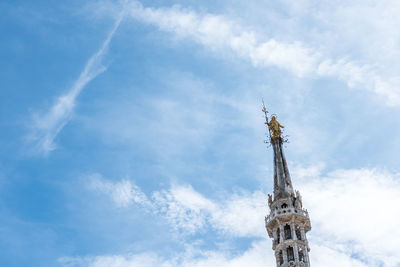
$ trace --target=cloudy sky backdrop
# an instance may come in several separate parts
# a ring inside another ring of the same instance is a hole
[[[302,192],[304,205],[309,211],[313,228],[309,234],[311,265],[328,267],[400,266],[400,164],[400,75],[400,2],[391,0],[374,1],[364,0],[340,1],[301,0],[259,1],[220,0],[208,1],[181,0],[117,1],[106,0],[36,1],[5,1],[0,2],[0,67],[1,93],[0,104],[0,260],[2,266],[143,266],[147,267],[164,266],[275,266],[271,244],[264,227],[264,217],[267,213],[266,194],[272,191],[272,150],[262,142],[266,139],[261,101],[262,97],[271,113],[276,113],[291,141],[284,146],[294,186]]]

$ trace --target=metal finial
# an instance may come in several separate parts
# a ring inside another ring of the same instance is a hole
[[[269,126],[268,112],[265,106],[265,104],[263,99],[262,97],[262,102],[263,106],[262,111],[265,115],[265,123],[266,127],[268,130],[269,136],[271,140],[271,132]]]

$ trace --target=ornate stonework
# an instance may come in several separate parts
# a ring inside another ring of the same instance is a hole
[[[268,203],[270,210],[270,214],[265,219],[265,224],[269,237],[273,239],[272,244],[272,248],[275,253],[277,267],[286,267],[290,266],[303,267],[310,267],[309,255],[308,254],[310,250],[307,238],[306,233],[311,230],[311,225],[309,215],[307,210],[303,208],[302,198],[299,192],[293,190],[291,179],[282,147],[283,139],[275,134],[270,137],[270,142],[273,148],[274,154],[274,189],[273,196],[268,194]]]

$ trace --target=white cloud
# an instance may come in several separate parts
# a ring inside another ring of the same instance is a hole
[[[299,77],[332,77],[345,83],[350,88],[355,88],[370,91],[384,98],[387,104],[392,106],[400,104],[400,83],[398,77],[384,77],[379,74],[374,62],[370,64],[366,63],[361,64],[354,60],[348,59],[348,55],[337,56],[333,57],[325,54],[316,47],[294,40],[290,42],[282,42],[272,38],[268,38],[262,34],[245,28],[232,20],[222,15],[204,14],[196,13],[195,11],[174,6],[170,8],[147,8],[137,1],[132,1],[127,12],[131,17],[143,22],[155,25],[164,31],[171,32],[182,38],[190,38],[220,54],[232,53],[240,58],[248,60],[256,67],[265,67],[274,66],[288,71]]]
[[[163,267],[172,267],[173,265],[163,262],[164,261],[156,256],[158,255],[150,254],[141,254],[137,255],[113,255],[93,257],[79,258],[63,258],[59,259],[60,264],[65,267],[70,266],[76,266],[107,267],[134,267],[138,266],[145,267],[154,267],[158,266]]]
[[[266,194],[259,191],[253,193],[245,192],[238,194],[232,194],[218,210],[214,212],[211,222],[211,224],[225,232],[230,233],[235,236],[242,236],[265,237],[266,234],[264,230],[264,215],[266,207]]]
[[[174,228],[178,230],[183,230],[189,233],[193,233],[204,227],[210,212],[216,208],[214,203],[195,191],[190,187],[173,187],[168,191],[164,190],[159,192],[154,192],[153,195],[154,202],[158,207],[156,212],[161,214],[169,220]]]
[[[312,235],[316,241],[333,248],[341,246],[343,250],[350,251],[371,262],[374,267],[380,262],[384,262],[385,266],[397,266],[400,262],[400,240],[394,237],[400,236],[400,229],[396,226],[400,225],[400,206],[395,203],[400,203],[400,184],[398,175],[382,172],[375,170],[359,169],[361,170],[340,170],[329,173],[326,177],[306,177],[298,184],[304,196],[304,203],[309,210],[314,228]]]
[[[136,203],[142,205],[150,205],[150,203],[146,196],[137,185],[133,184],[127,179],[116,182],[112,182],[104,179],[100,174],[94,174],[89,176],[88,188],[94,191],[100,192],[109,196],[117,206],[122,207],[127,207],[132,204]]]
[[[78,258],[64,258],[58,259],[62,266],[68,266],[113,267],[128,267],[132,266],[151,267],[173,267],[206,267],[210,266],[231,267],[236,267],[249,266],[256,267],[275,266],[272,254],[273,253],[267,252],[270,248],[266,241],[259,242],[254,242],[250,248],[245,252],[239,255],[233,255],[219,251],[208,251],[196,250],[191,247],[182,253],[178,253],[175,257],[169,259],[165,259],[153,253],[134,254],[126,255],[111,255],[94,257]]]
[[[143,7],[139,2],[134,1],[127,12],[134,18],[144,22],[156,25],[162,30],[172,32],[181,37],[189,37],[202,44],[210,48],[219,52],[228,49],[240,57],[251,61],[256,66],[264,67],[269,66],[276,66],[292,72],[298,76],[303,76],[308,74],[313,71],[315,64],[319,57],[318,54],[307,48],[299,42],[287,43],[282,43],[272,39],[264,41],[265,37],[261,36],[254,32],[246,30],[241,26],[221,15],[203,14],[199,14],[190,10],[177,7],[156,9]]]
[[[398,175],[374,170],[337,170],[322,176],[323,165],[306,168],[296,167],[292,174],[294,185],[302,191],[304,205],[309,211],[313,228],[309,235],[311,250],[311,261],[320,266],[379,266],[397,266],[400,262],[400,245],[399,240],[400,208],[397,204],[400,200],[400,184]],[[263,217],[267,212],[265,193],[258,191],[251,193],[247,191],[232,194],[223,193],[219,199],[209,199],[189,186],[176,185],[167,190],[155,191],[149,201],[139,188],[134,189],[140,197],[133,201],[134,197],[127,197],[126,190],[116,189],[120,187],[132,187],[125,181],[110,184],[104,181],[96,184],[91,188],[108,194],[117,205],[127,206],[136,203],[140,204],[150,202],[155,216],[161,216],[169,222],[174,229],[183,234],[184,239],[186,235],[214,229],[220,236],[260,238],[268,241],[254,241],[253,247],[239,256],[232,256],[223,251],[203,251],[203,257],[192,259],[186,255],[177,255],[178,261],[165,260],[155,261],[166,266],[201,266],[217,264],[223,266],[244,266],[245,255],[252,255],[256,267],[258,262],[270,263],[272,259],[265,261],[265,252],[270,250],[270,242],[266,236]],[[107,262],[113,259],[117,262],[122,261],[135,262],[138,255],[130,256],[120,255],[96,257],[94,261]],[[264,246],[267,250],[257,249]],[[103,266],[94,264],[88,266]],[[331,261],[334,255],[335,261]]]
[[[105,71],[106,67],[102,65],[102,59],[105,54],[112,39],[123,17],[123,13],[121,13],[117,19],[112,29],[98,51],[91,56],[77,79],[67,93],[59,97],[54,105],[46,113],[33,115],[31,129],[28,139],[34,143],[35,152],[46,154],[55,149],[56,147],[54,140],[58,134],[68,122],[71,118],[75,107],[75,103],[77,98],[86,85],[97,76]]]
[[[156,215],[164,217],[171,225],[176,230],[186,234],[192,234],[209,227],[224,233],[235,236],[243,236],[262,237],[266,235],[263,229],[263,214],[265,210],[265,195],[259,191],[252,194],[245,191],[239,194],[235,194],[227,195],[225,199],[220,201],[211,200],[205,197],[190,186],[173,186],[168,190],[155,191],[149,199],[142,191],[142,190],[127,179],[115,182],[104,179],[100,174],[94,174],[89,176],[87,186],[89,190],[95,191],[106,195],[119,207],[128,207],[135,204],[148,208]]]
[[[109,255],[93,257],[77,258],[64,258],[58,259],[62,266],[67,267],[89,266],[90,267],[128,267],[132,266],[151,267],[159,267],[157,266],[167,267],[171,266],[178,267],[207,267],[211,266],[228,267],[242,267],[246,266],[259,267],[271,267],[276,266],[275,261],[269,241],[255,241],[247,250],[240,254],[236,255],[222,251],[205,251],[189,249],[169,259],[165,259],[153,253],[132,254],[118,255]],[[315,266],[334,267],[338,266],[349,267],[363,267],[367,265],[356,259],[354,259],[344,253],[322,246],[315,246],[313,250],[316,256],[311,259],[311,264]]]
[[[310,262],[312,266],[321,266],[332,267],[336,266],[345,267],[356,267],[377,266],[375,265],[369,265],[357,259],[351,257],[351,255],[346,251],[335,249],[316,243],[312,244],[312,251],[310,255],[311,257]]]
[[[360,65],[345,59],[341,59],[333,63],[331,60],[325,60],[320,63],[316,72],[318,75],[335,77],[342,81],[346,82],[350,88],[359,88],[366,89],[379,95],[384,96],[388,105],[393,106],[400,104],[400,84],[397,78],[392,78],[391,81],[386,81],[381,77],[368,65]]]
[[[215,201],[206,198],[194,190],[189,186],[175,186],[167,191],[156,192],[153,194],[154,202],[158,207],[159,213],[165,216],[173,226],[186,232],[193,233],[207,226],[230,235],[237,236],[244,236],[261,237],[265,236],[263,224],[263,216],[265,209],[265,195],[259,191],[252,194],[245,192],[238,194],[225,195],[223,200]]]

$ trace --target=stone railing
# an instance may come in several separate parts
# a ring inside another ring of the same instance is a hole
[[[265,217],[265,223],[267,224],[271,221],[276,217],[279,216],[295,214],[301,215],[301,216],[309,218],[308,211],[305,209],[289,207],[290,208],[283,208],[276,210],[272,211],[269,215]]]

